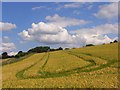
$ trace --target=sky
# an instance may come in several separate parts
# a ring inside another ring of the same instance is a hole
[[[3,2],[2,5],[2,20],[0,23],[0,31],[2,31],[2,41],[1,46],[2,44],[2,50],[8,52],[10,56],[11,55],[15,54],[19,51],[27,51],[31,48],[38,46],[49,46],[52,48],[56,48],[61,47],[66,48],[81,47],[87,44],[95,44],[95,45],[99,44],[108,43],[117,39],[118,39],[118,3],[106,2],[54,2]]]
[[[0,0],[3,2],[119,2],[119,0],[56,0],[58,1],[54,0]]]

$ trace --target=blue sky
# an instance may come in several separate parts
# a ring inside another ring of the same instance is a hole
[[[41,2],[18,2],[15,3],[11,2],[5,2],[3,3],[2,4],[2,24],[4,24],[2,32],[3,44],[4,44],[3,48],[7,48],[7,44],[13,43],[11,46],[9,45],[9,49],[4,49],[8,52],[17,52],[21,50],[23,51],[27,51],[28,49],[36,46],[45,45],[52,46],[50,47],[56,48],[60,46],[65,47],[80,47],[88,43],[99,44],[103,43],[107,43],[117,38],[117,25],[117,16],[116,12],[117,4],[115,3],[106,2],[88,3],[89,2],[83,3],[69,3],[61,2],[63,3],[58,3],[52,2],[54,3],[45,2],[47,3]],[[5,25],[9,27],[9,31],[8,28],[3,29]],[[12,24],[11,25],[11,27],[7,25],[6,23]],[[53,35],[54,30],[57,32]],[[109,8],[111,10],[105,10]],[[34,24],[32,28],[32,23],[34,23]],[[25,30],[27,32],[22,32]],[[16,47],[14,48],[10,48],[11,47]],[[106,31],[104,30],[102,29],[106,29]],[[26,33],[28,33],[27,37]],[[92,37],[95,36],[94,38]]]

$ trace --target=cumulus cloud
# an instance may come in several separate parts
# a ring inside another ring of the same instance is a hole
[[[70,31],[65,28],[65,27],[72,26],[83,25],[88,23],[88,21],[73,18],[63,17],[62,17],[57,14],[56,14],[52,16],[46,16],[46,18],[44,18],[48,21],[46,22],[32,23],[31,28],[26,29],[19,33],[19,34],[24,41],[36,41],[43,44],[50,45],[60,45],[66,47],[78,47],[89,43],[96,44],[108,43],[114,40],[107,35],[110,34],[116,34],[117,36],[118,30],[118,24],[106,24],[95,26],[91,28],[84,28],[77,30]]]
[[[112,33],[117,34],[118,32],[118,24],[117,23],[115,24],[104,24],[100,25],[90,28],[83,28],[79,30],[77,30],[74,32],[85,34],[87,35],[92,34],[98,35],[99,34],[108,34]]]
[[[89,44],[97,44],[110,43],[112,41],[114,41],[106,35],[105,36],[101,35],[96,36],[92,35],[94,36],[85,36],[86,40],[86,43]]]
[[[80,36],[84,37],[86,39],[86,43],[98,44],[107,43],[108,43],[114,40],[114,39],[109,38],[107,35],[108,34],[112,34],[110,33],[115,34],[119,33],[118,32],[118,24],[104,24],[106,25],[102,25],[90,28],[85,28],[78,30],[73,31],[70,33],[78,34]]]
[[[57,44],[68,47],[77,47],[87,44],[91,43],[93,44],[97,44],[108,43],[114,40],[107,36],[107,34],[113,33],[111,34],[117,34],[118,32],[118,25],[116,24],[106,24],[97,26],[90,28],[83,28],[79,30],[75,30],[70,32],[66,29],[60,26],[54,25],[56,24],[48,23],[40,22],[36,24],[34,23],[33,23],[31,28],[28,28],[28,29],[21,32],[19,34],[24,40],[33,41],[37,41],[41,43],[48,44],[46,45],[50,44],[54,45]]]
[[[11,42],[6,43],[2,42],[4,43],[1,43],[2,48],[1,46],[0,51],[10,51],[16,49],[16,48],[15,44]]]
[[[0,30],[6,31],[4,30],[10,30],[16,28],[16,25],[11,23],[6,22],[4,23],[5,22],[0,22]]]
[[[10,51],[16,49],[16,47],[14,43],[12,41],[11,43],[9,37],[5,36],[2,38],[2,41],[0,45],[1,47],[0,46],[0,51],[4,51],[2,52],[6,51]]]
[[[57,14],[56,14],[52,16],[46,16],[46,20],[50,21],[48,22],[53,24],[54,24],[54,25],[63,27],[72,26],[83,25],[89,23],[89,21],[82,20],[80,19],[70,18],[66,17],[62,17]]]
[[[104,5],[103,5],[99,7],[101,9],[96,13],[93,15],[99,18],[108,19],[112,19],[117,17],[118,15],[118,3],[112,3]]]
[[[40,23],[37,24],[33,23],[32,26],[33,27],[26,30],[23,30],[25,31],[19,33],[20,36],[25,40],[33,40],[46,44],[75,44],[80,45],[80,41],[83,41],[82,37],[81,37],[77,35],[73,35],[69,34],[69,33],[65,28],[55,25],[51,23],[38,22]]]

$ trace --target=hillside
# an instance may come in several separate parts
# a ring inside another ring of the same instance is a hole
[[[4,89],[5,88],[117,88],[118,86],[118,43],[111,43],[113,44],[100,45],[88,47],[79,48],[75,49],[65,50],[51,52],[41,53],[37,53],[26,58],[18,62],[10,64],[4,65],[2,68],[3,80],[2,84]]]

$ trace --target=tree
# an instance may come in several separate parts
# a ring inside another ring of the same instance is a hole
[[[45,46],[39,46],[41,47],[36,47],[29,50],[28,53],[39,53],[46,52],[51,49],[49,48],[51,47]]]
[[[109,43],[112,44],[112,42]]]
[[[8,58],[8,53],[7,52],[3,52],[2,55],[2,59]]]
[[[92,44],[87,44],[86,47],[89,46],[95,46]]]
[[[56,51],[56,49],[50,49],[50,51]]]
[[[115,40],[113,42],[115,43],[119,41]]]
[[[61,47],[59,47],[58,50],[63,50],[63,48]]]
[[[17,55],[14,56],[17,58],[19,58],[24,56],[28,53],[21,51],[19,51]]]
[[[18,54],[24,53],[23,52],[23,51],[19,51]]]
[[[65,48],[65,50],[69,50],[69,48]]]

